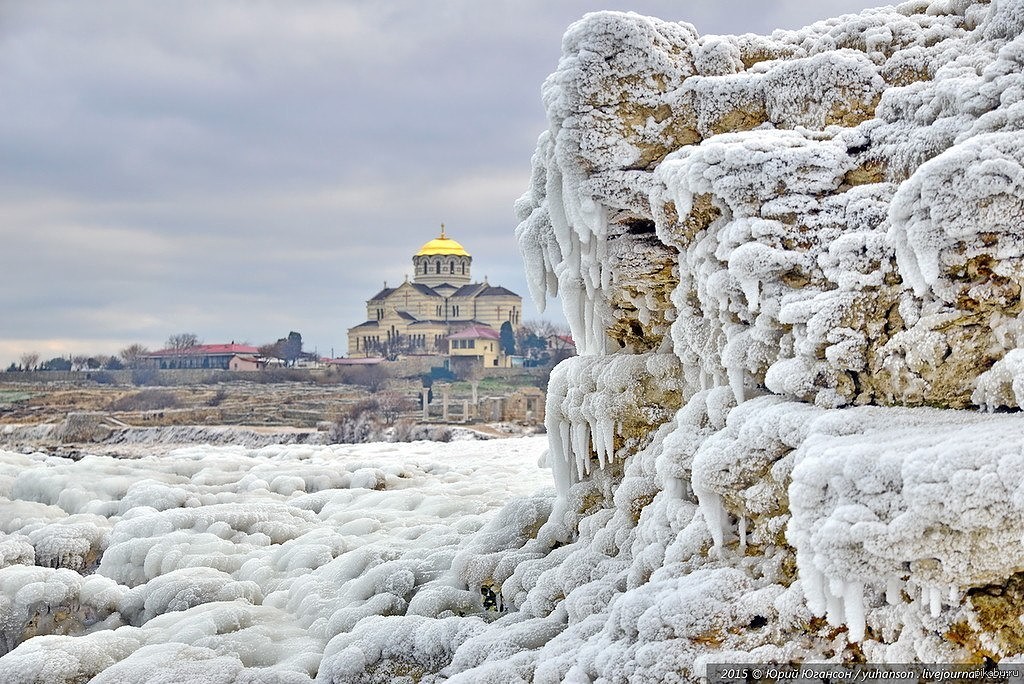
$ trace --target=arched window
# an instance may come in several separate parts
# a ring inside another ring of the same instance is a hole
[[[455,272],[455,267],[454,262],[450,262],[449,265],[449,273],[454,274]]]
[[[464,261],[461,265],[461,274],[464,275],[466,274],[466,265]]]
[[[441,273],[441,264],[438,260],[435,264],[435,271],[436,275]]]

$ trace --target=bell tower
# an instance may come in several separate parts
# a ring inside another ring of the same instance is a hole
[[[440,236],[425,243],[413,257],[414,275],[413,282],[433,287],[446,284],[460,286],[471,282],[471,256],[460,243],[446,236],[445,224],[441,224]]]

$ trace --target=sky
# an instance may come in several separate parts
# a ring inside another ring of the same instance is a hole
[[[4,367],[27,351],[42,357],[114,353],[135,341],[155,349],[174,333],[193,332],[207,343],[267,343],[298,330],[308,351],[339,356],[346,352],[346,329],[365,320],[365,301],[385,283],[398,284],[411,270],[411,256],[445,224],[449,234],[473,255],[473,275],[523,294],[526,319],[562,320],[557,302],[542,316],[530,300],[515,242],[513,203],[527,188],[534,145],[547,124],[540,96],[541,83],[557,66],[564,28],[590,10],[615,9],[693,23],[701,34],[770,32],[877,5],[866,0],[777,1],[407,0],[150,0],[0,0],[0,363]]]

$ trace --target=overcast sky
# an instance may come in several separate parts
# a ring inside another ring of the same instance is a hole
[[[564,28],[589,10],[620,9],[693,23],[701,33],[769,32],[876,5],[862,0],[711,1],[463,0],[150,0],[0,0],[0,362],[5,366],[27,350],[43,356],[113,352],[135,341],[157,349],[171,333],[196,332],[205,342],[247,341],[257,345],[299,330],[309,351],[346,353],[346,329],[365,319],[365,300],[384,284],[401,282],[419,245],[437,235],[440,223],[473,254],[473,273],[529,297],[515,245],[513,202],[526,189],[535,140],[547,124],[540,100],[541,81],[556,68]],[[540,317],[528,301],[526,319]]]

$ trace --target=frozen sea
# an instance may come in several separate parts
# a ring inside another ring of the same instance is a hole
[[[335,654],[360,622],[382,615],[422,615],[435,618],[479,612],[484,599],[460,585],[453,568],[469,541],[510,498],[538,502],[516,509],[542,519],[553,496],[551,471],[538,464],[548,444],[544,435],[488,441],[390,443],[322,446],[289,445],[258,448],[211,446],[140,450],[134,458],[88,455],[75,461],[43,453],[0,453],[0,681],[66,682],[203,681],[309,681],[317,676],[326,652]]]

